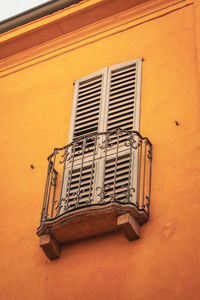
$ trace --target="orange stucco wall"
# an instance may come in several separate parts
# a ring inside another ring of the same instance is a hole
[[[37,300],[70,299],[83,300],[87,299],[152,300],[200,300],[199,279],[200,275],[199,236],[199,185],[200,175],[199,156],[200,152],[199,111],[200,90],[198,72],[198,61],[194,15],[194,6],[191,4],[139,23],[129,29],[103,37],[96,41],[49,59],[32,64],[1,78],[0,88],[1,102],[0,118],[1,122],[1,187],[0,234],[1,238],[0,273],[1,300],[39,299]],[[60,259],[49,261],[38,246],[38,238],[35,233],[40,217],[47,165],[46,157],[50,154],[55,146],[61,146],[67,143],[73,95],[73,81],[106,66],[133,59],[140,57],[144,57],[142,79],[141,112],[141,133],[149,138],[153,145],[151,216],[149,222],[142,226],[140,240],[129,242],[118,232],[74,243],[63,247]],[[30,169],[30,164],[35,165],[34,169]],[[178,121],[180,126],[176,126],[174,121]]]

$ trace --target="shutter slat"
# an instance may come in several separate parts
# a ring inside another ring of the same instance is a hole
[[[115,160],[113,159],[111,160],[109,162],[109,159],[106,163],[106,170],[109,170],[109,168],[114,168],[115,164]],[[127,165],[128,165],[128,160],[119,160],[117,166],[118,164],[118,168],[122,168]]]
[[[126,75],[130,73],[131,72],[136,71],[136,65],[134,64],[135,65],[131,65],[120,68],[113,70],[112,71],[112,78],[115,78],[125,74]]]
[[[75,126],[75,131],[79,130],[80,128],[80,131],[84,129],[85,128],[92,127],[90,126],[95,126],[97,124],[97,120],[99,119],[95,119],[93,120],[89,121],[91,122],[86,122],[82,124],[78,125]]]
[[[79,130],[76,132],[74,134],[75,137],[80,137],[84,135],[88,134],[92,132],[96,132],[98,128],[98,125],[95,125],[97,126],[89,127],[89,126],[81,130]]]
[[[98,113],[98,110],[100,103],[98,102],[94,103],[93,105],[93,103],[87,106],[87,112],[89,113],[91,111],[97,111]],[[86,107],[80,107],[82,108],[77,109],[77,116],[86,115],[84,114],[85,108]]]
[[[99,109],[100,103],[98,101],[94,102],[96,101],[92,102],[91,100],[91,103],[83,105],[84,106],[78,107],[77,112],[80,113],[78,112],[83,111],[84,114],[85,109],[88,109],[96,107],[97,111]]]
[[[119,92],[121,93],[116,93],[110,96],[110,100],[118,99],[124,96],[129,95],[133,95],[133,93],[134,91],[130,89],[128,89],[124,91]]]
[[[116,80],[116,82],[114,81],[113,80],[110,86],[112,87],[110,88],[113,88],[119,86],[125,83],[126,81],[127,83],[130,79],[130,81],[135,81],[136,78],[135,75],[131,75],[128,79],[126,78],[119,80],[121,81]]]
[[[88,121],[89,120],[96,116],[96,111],[92,112],[94,113],[87,113],[81,116],[82,117],[78,117],[76,118],[77,122],[77,123],[81,121],[86,119],[86,117]]]
[[[134,93],[136,92],[133,92],[133,94],[124,96],[124,97],[117,98],[112,100],[113,99],[110,99],[109,103],[111,106],[113,102],[114,104],[116,100],[116,102],[132,99],[134,99]]]
[[[93,85],[88,87],[89,88],[81,89],[79,91],[79,97],[81,95],[85,95],[83,94],[88,93],[88,91],[98,88],[101,88],[101,81],[97,82],[97,83]]]
[[[78,108],[81,107],[85,106],[91,103],[98,102],[99,102],[100,98],[100,93],[97,94],[99,95],[94,95],[94,97],[91,97],[84,100],[86,101],[79,101],[77,106]]]
[[[117,174],[118,178],[120,178],[129,172],[127,171],[129,170],[117,170]],[[111,172],[110,177],[108,173],[107,172],[106,178],[109,179],[113,179],[114,178],[114,174]]]
[[[96,97],[97,98],[100,96],[101,92],[101,90],[99,89],[96,91],[92,91],[94,92],[81,96],[79,96],[79,103],[83,103],[88,100],[92,99]]]
[[[123,103],[119,102],[114,105],[113,104],[110,108],[110,111],[113,112],[114,110],[118,110],[119,112],[119,108],[120,110],[122,106],[122,108],[129,107],[131,104],[133,107],[134,102],[133,104],[133,100],[129,100],[129,101]]]
[[[83,120],[76,123],[75,128],[79,127],[83,125],[85,125],[85,120],[87,120],[87,124],[91,124],[97,121],[98,120],[98,116],[94,116],[89,118],[86,119],[86,118]]]
[[[117,93],[121,90],[119,89],[123,90],[121,91],[125,90],[126,87],[127,89],[133,87],[134,89],[135,83],[134,81],[127,81],[125,82],[124,83],[114,87],[110,88],[110,96],[111,94],[114,95],[112,94]]]
[[[96,108],[94,107],[92,108],[87,110],[85,114],[82,113],[82,111],[77,112],[77,120],[83,119],[83,118],[95,115],[96,113]]]
[[[117,186],[116,189],[116,194],[120,194],[124,196],[127,189],[128,184],[127,186],[125,183],[126,186],[122,185],[124,186]],[[106,188],[106,192],[109,191],[109,192],[112,191],[112,187],[108,188],[110,187]]]
[[[126,177],[125,179],[123,175],[121,178],[118,178],[117,177],[116,182],[115,190],[117,186],[121,187],[121,186],[126,184],[127,182]],[[106,184],[113,186],[113,180],[114,176],[113,178],[109,179],[106,180]],[[127,173],[128,175],[128,172]]]
[[[134,89],[135,87],[135,83],[133,82],[127,82],[127,83],[121,86],[122,87],[117,87],[113,89],[110,89],[110,97],[112,94],[112,96],[116,94],[120,94],[120,92],[124,92],[128,90]]]
[[[82,177],[81,183],[81,187],[86,186],[87,189],[89,185],[89,184],[91,180],[91,178],[89,178],[86,180],[85,181]],[[71,184],[71,189],[77,189],[77,185],[79,182],[79,180],[73,180],[73,182]]]
[[[131,76],[135,76],[136,72],[135,71],[137,70],[133,69],[135,70],[132,70],[128,72],[124,72],[115,76],[112,75],[112,83],[117,82],[118,80],[118,82],[123,79],[127,79],[131,77]]]
[[[127,74],[121,76],[120,75],[118,79],[117,77],[112,79],[112,85],[115,84],[117,84],[123,80],[127,80],[126,81],[130,79],[128,78],[132,78],[131,77],[136,75],[136,74],[134,71],[133,73]]]
[[[129,122],[134,120],[133,119],[132,112],[129,112],[129,114],[126,114],[124,118],[116,118],[112,120],[109,122],[108,123],[108,128],[113,127],[116,123],[120,128],[120,126],[124,124],[124,125],[128,123],[131,123]]]
[[[117,105],[117,104],[121,104],[123,103],[125,105],[131,101],[132,105],[134,102],[134,98],[129,96],[123,99],[117,99],[110,101],[110,109],[111,109]]]
[[[92,87],[96,85],[96,84],[101,82],[102,80],[101,75],[98,76],[91,79],[86,80],[79,83],[79,90],[81,90],[81,91],[90,87]]]
[[[116,127],[124,129],[126,125],[127,126],[131,126],[131,125],[133,122],[133,118],[126,120],[126,124],[125,121],[120,121],[122,122],[117,121],[108,126],[108,130],[114,130]]]
[[[125,111],[127,115],[127,110],[129,115],[130,112],[131,114],[133,109],[134,108],[132,104],[128,109],[120,110],[120,112],[118,111],[115,112],[111,114],[111,112],[109,118],[108,117],[108,122],[111,120],[115,119],[117,117],[123,117],[124,115],[124,111]]]

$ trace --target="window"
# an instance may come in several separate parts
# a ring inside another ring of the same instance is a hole
[[[129,146],[130,138],[128,131],[139,131],[140,99],[141,71],[142,59],[137,59],[105,68],[80,79],[75,82],[75,87],[69,143],[76,142],[75,146],[70,149],[68,154],[71,158],[66,162],[66,166],[61,194],[62,194],[61,212],[63,213],[67,210],[73,209],[77,206],[83,206],[91,203],[95,204],[112,201],[123,202],[129,198],[132,189],[132,201],[136,202],[137,188],[137,173],[138,151],[131,151]]]

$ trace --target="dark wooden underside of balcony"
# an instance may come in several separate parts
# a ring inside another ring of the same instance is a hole
[[[79,209],[69,212],[51,220],[43,222],[41,226],[37,229],[37,234],[40,238],[40,245],[48,257],[52,259],[59,256],[59,250],[60,246],[71,242],[111,232],[122,230],[127,239],[131,240],[139,238],[139,227],[149,219],[145,211],[139,211],[134,205],[130,204],[109,203],[102,205],[95,205],[88,207]]]

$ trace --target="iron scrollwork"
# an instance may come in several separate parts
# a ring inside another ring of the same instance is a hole
[[[131,198],[133,197],[133,193],[135,193],[135,188],[131,187],[127,187],[127,188],[124,192],[125,196],[125,200],[127,203],[131,203]]]
[[[125,146],[130,147],[131,147],[136,150],[137,148],[138,150],[139,142],[134,138],[136,137],[137,139],[137,136],[138,135],[129,133],[128,142],[125,142]]]
[[[98,187],[96,188],[97,192],[99,189],[100,191],[97,195],[100,199],[98,203],[100,204],[104,203],[105,196],[109,193],[104,190],[107,188],[109,188],[109,185],[107,185],[105,186],[102,188],[103,187]]]

